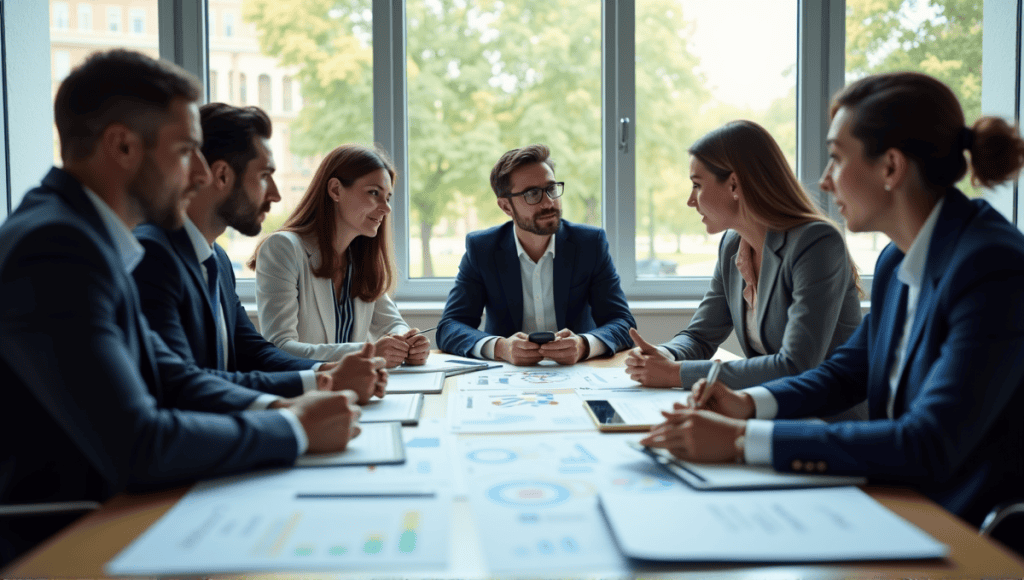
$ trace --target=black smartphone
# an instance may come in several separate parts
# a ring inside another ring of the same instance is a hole
[[[528,335],[528,340],[536,344],[541,345],[555,340],[555,333],[548,331],[543,331],[541,332],[533,332]]]

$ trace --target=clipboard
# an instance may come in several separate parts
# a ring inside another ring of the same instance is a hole
[[[380,399],[375,398],[361,407],[362,414],[359,420],[361,424],[367,424],[396,421],[404,425],[417,425],[422,409],[424,395],[420,393],[410,393],[388,395]]]
[[[295,467],[327,467],[402,464],[407,460],[400,422],[374,423],[361,425],[361,434],[350,442],[343,452],[330,453],[304,454],[296,460]]]
[[[769,466],[757,466],[742,464],[701,464],[684,461],[674,457],[666,450],[647,447],[635,442],[626,442],[630,447],[646,455],[674,476],[696,490],[721,491],[732,491],[854,486],[867,484],[866,477],[853,476],[791,473],[778,472]]]
[[[444,382],[446,376],[444,372],[440,371],[425,373],[413,373],[389,374],[386,390],[387,394],[414,393],[438,394],[442,393]]]

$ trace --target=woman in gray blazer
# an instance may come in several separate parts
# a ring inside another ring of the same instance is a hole
[[[687,328],[667,343],[656,347],[646,342],[635,329],[631,331],[637,346],[629,352],[626,363],[629,376],[647,386],[690,386],[708,373],[711,357],[734,329],[746,359],[723,363],[719,379],[733,388],[742,388],[814,368],[853,333],[861,320],[859,278],[840,232],[807,196],[774,139],[764,128],[750,121],[733,121],[705,135],[690,148],[692,190],[687,204],[699,212],[710,234],[724,231],[711,284]]]
[[[308,358],[331,360],[360,349],[364,341],[374,341],[376,355],[386,359],[388,367],[425,363],[429,350],[429,340],[408,327],[388,293],[395,281],[393,248],[390,242],[390,201],[396,177],[395,167],[384,152],[358,145],[342,145],[326,155],[302,199],[280,230],[267,237],[258,247],[249,265],[256,271],[256,295],[261,334],[285,352]]]

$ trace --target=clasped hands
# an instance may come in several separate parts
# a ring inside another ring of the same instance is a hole
[[[741,391],[734,391],[720,381],[709,385],[705,379],[700,379],[694,386],[685,403],[674,403],[672,411],[661,411],[666,421],[653,427],[650,432],[640,443],[647,446],[666,449],[678,458],[689,461],[709,463],[728,462],[743,458],[743,437],[746,431],[746,420],[755,417],[755,407],[751,395]]]
[[[494,354],[496,359],[505,361],[517,366],[526,366],[533,365],[546,358],[553,360],[559,364],[570,365],[580,361],[587,351],[585,343],[587,339],[574,333],[568,329],[562,329],[555,333],[555,340],[542,345],[530,342],[527,333],[518,332],[507,338],[499,338],[495,345]]]

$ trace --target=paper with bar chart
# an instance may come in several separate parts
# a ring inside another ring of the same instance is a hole
[[[431,494],[346,493],[330,494],[302,494],[303,490],[250,490],[246,492],[234,492],[229,488],[217,490],[206,488],[187,495],[155,524],[107,565],[106,573],[118,575],[188,574],[285,570],[360,570],[378,572],[385,570],[444,570],[448,555],[450,497]]]

